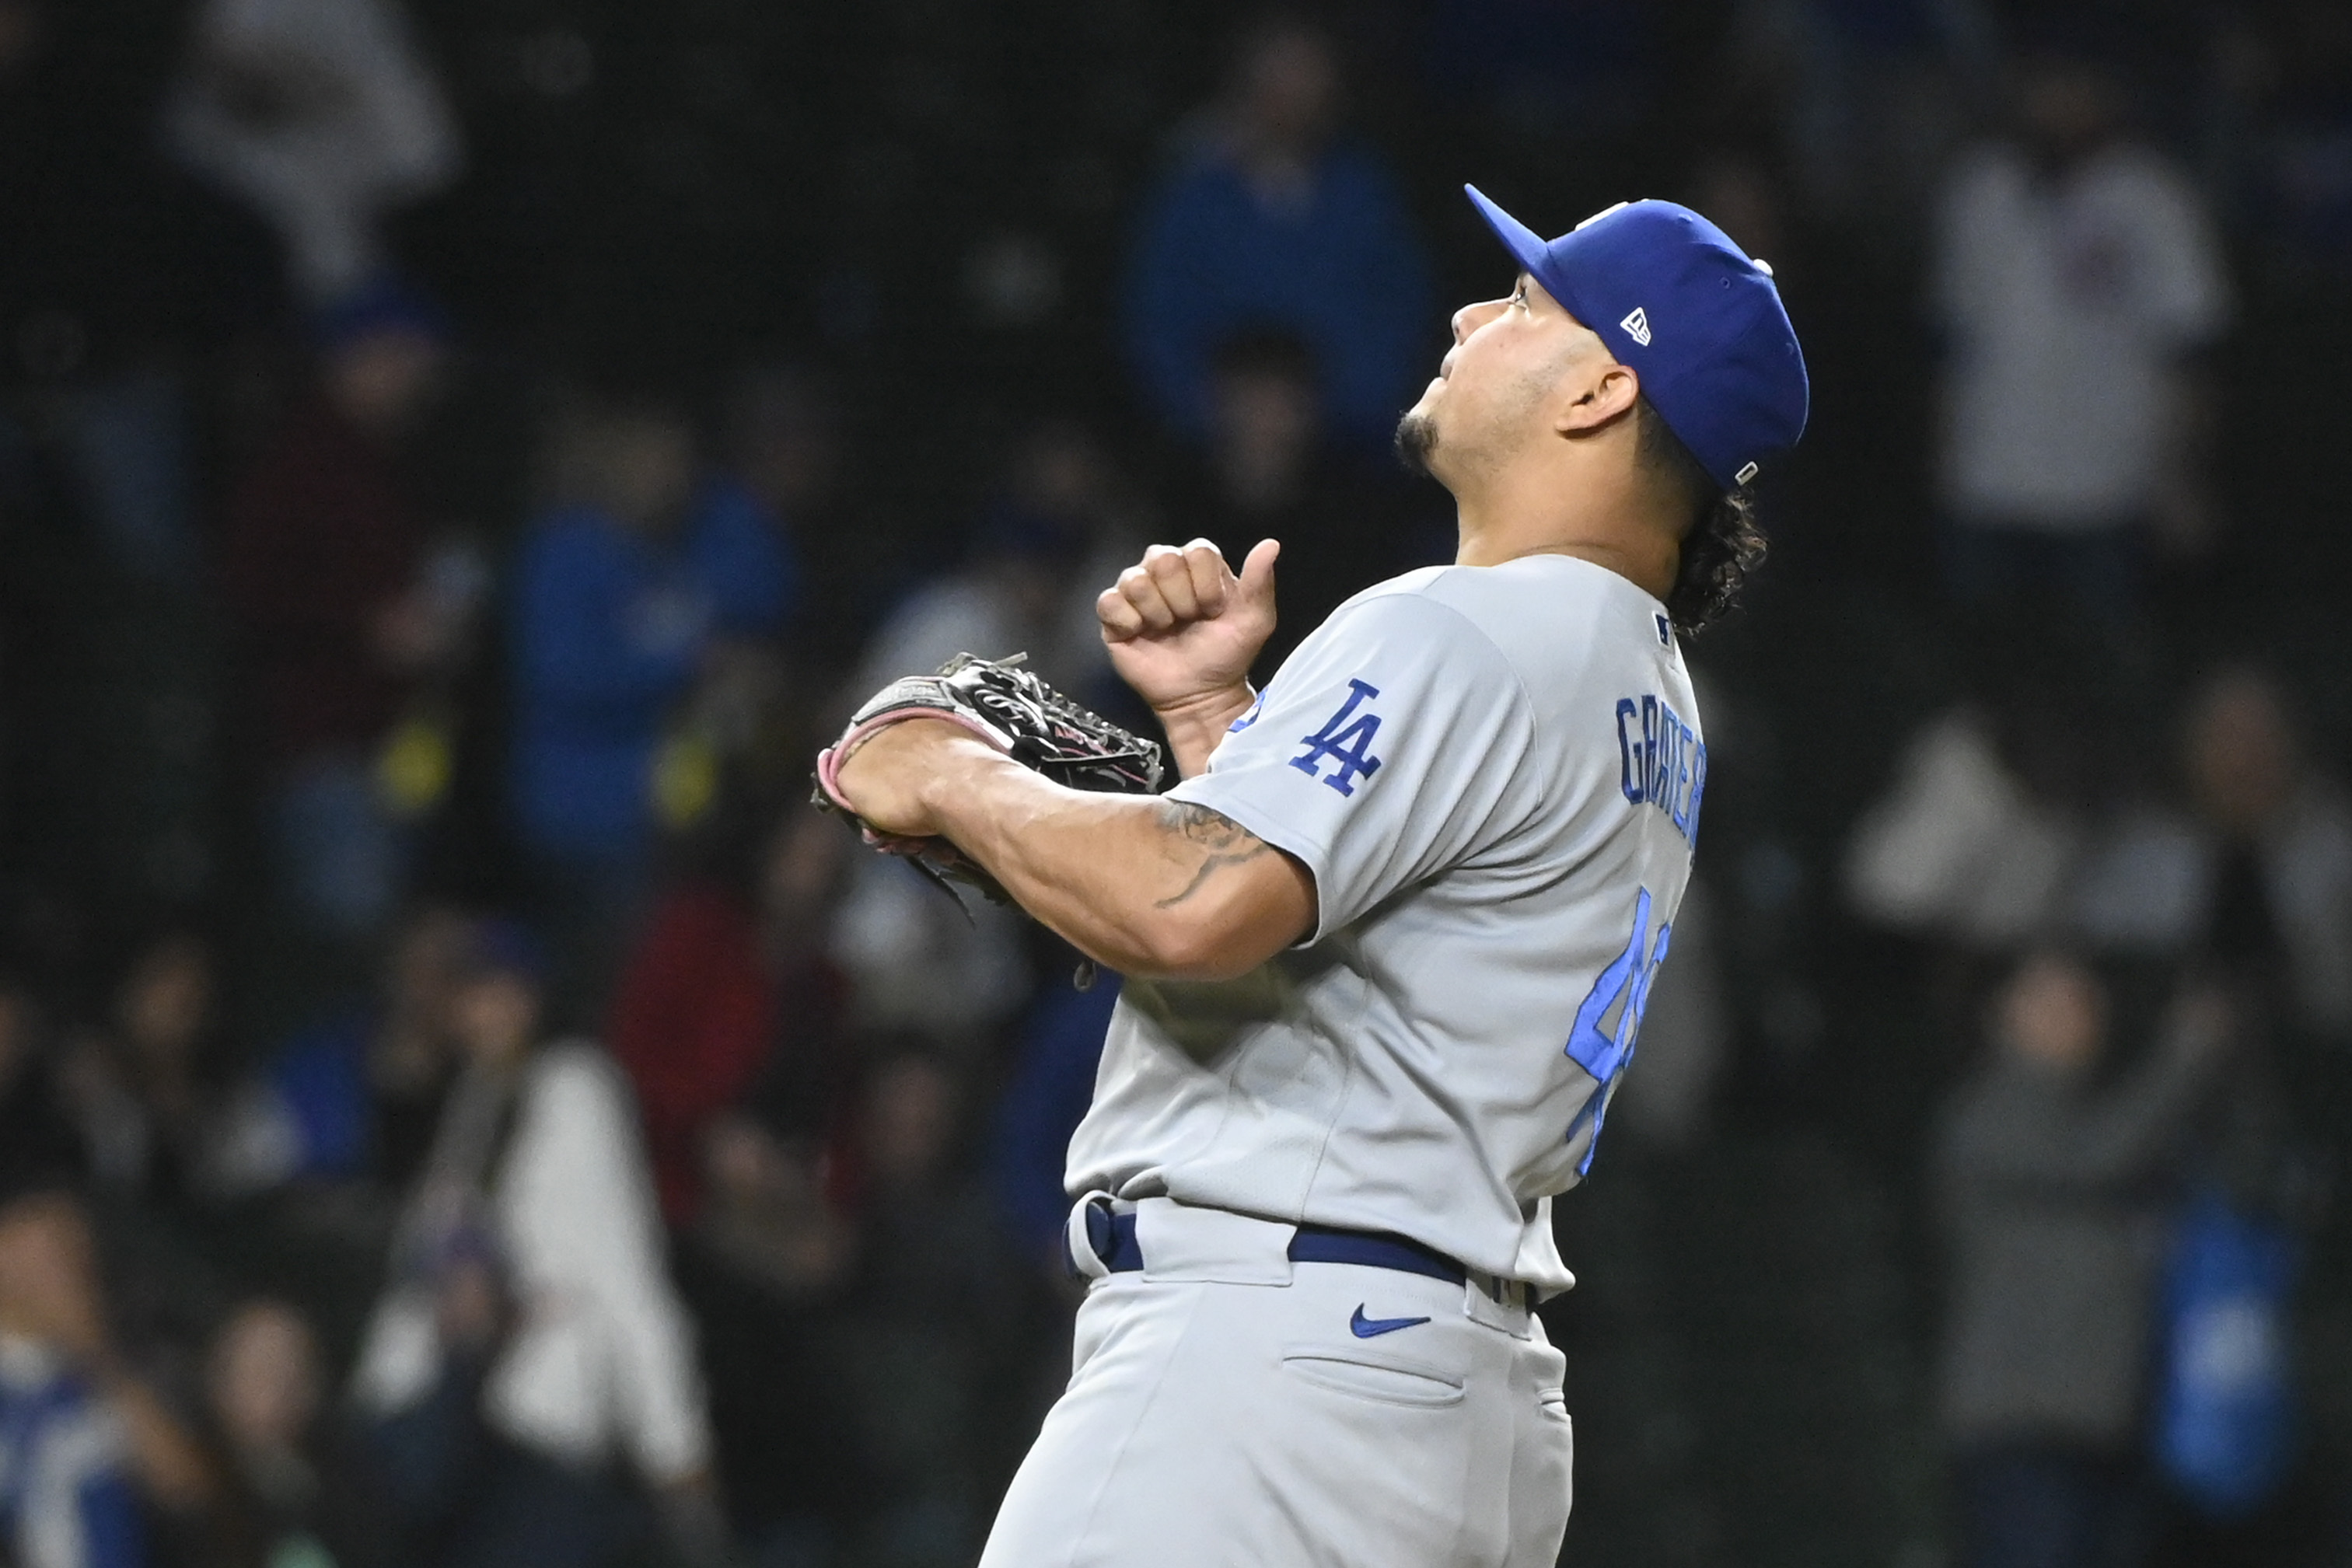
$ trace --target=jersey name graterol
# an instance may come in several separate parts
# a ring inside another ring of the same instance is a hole
[[[1620,787],[1627,801],[1636,805],[1646,803],[1666,813],[1683,838],[1695,848],[1706,771],[1706,749],[1692,723],[1678,716],[1670,700],[1650,692],[1619,698],[1615,705],[1616,732],[1620,761]]]
[[[1556,1291],[1572,1282],[1551,1241],[1548,1203],[1589,1170],[1611,1096],[1630,1061],[1687,878],[1706,778],[1705,747],[1686,673],[1657,601],[1616,573],[1567,557],[1538,556],[1491,568],[1430,568],[1366,591],[1303,643],[1198,775],[1170,795],[1213,808],[1307,866],[1317,885],[1318,926],[1301,944],[1238,980],[1215,984],[1129,981],[1112,1019],[1091,1110],[1070,1147],[1069,1190],[1158,1196],[1278,1219],[1401,1232],[1483,1270]]]

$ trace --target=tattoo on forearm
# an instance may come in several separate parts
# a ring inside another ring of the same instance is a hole
[[[1188,901],[1216,872],[1271,853],[1272,847],[1225,816],[1207,807],[1190,802],[1162,801],[1160,808],[1162,826],[1181,838],[1189,848],[1196,849],[1202,857],[1186,886],[1173,895],[1158,901],[1155,907],[1167,908]]]

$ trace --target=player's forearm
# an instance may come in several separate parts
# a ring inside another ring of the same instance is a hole
[[[1000,756],[960,746],[933,771],[924,796],[942,835],[990,872],[1024,909],[1097,962],[1125,974],[1155,978],[1218,979],[1243,974],[1295,940],[1313,923],[1311,881],[1268,846],[1206,809],[1160,799],[1096,794],[1065,789]],[[1224,873],[1271,855],[1284,867],[1273,898],[1262,879]]]
[[[1229,731],[1232,724],[1248,711],[1256,696],[1245,682],[1236,685],[1155,710],[1168,740],[1180,777],[1189,779],[1206,771],[1210,757]]]

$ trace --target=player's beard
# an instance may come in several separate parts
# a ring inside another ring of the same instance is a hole
[[[1394,433],[1393,444],[1398,460],[1405,469],[1416,475],[1435,477],[1430,463],[1438,444],[1438,434],[1433,416],[1416,410],[1407,413],[1401,418]]]

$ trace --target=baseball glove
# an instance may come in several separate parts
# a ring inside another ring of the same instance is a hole
[[[847,818],[871,847],[906,858],[944,886],[957,882],[976,888],[996,902],[1010,902],[1003,889],[982,867],[965,859],[943,838],[911,839],[882,832],[860,819],[837,787],[837,768],[860,741],[889,724],[920,717],[958,723],[1016,761],[1054,781],[1073,789],[1130,794],[1155,794],[1162,776],[1161,748],[1074,703],[1022,665],[1025,653],[994,661],[959,653],[932,675],[904,676],[859,706],[840,738],[818,755],[813,803]]]

